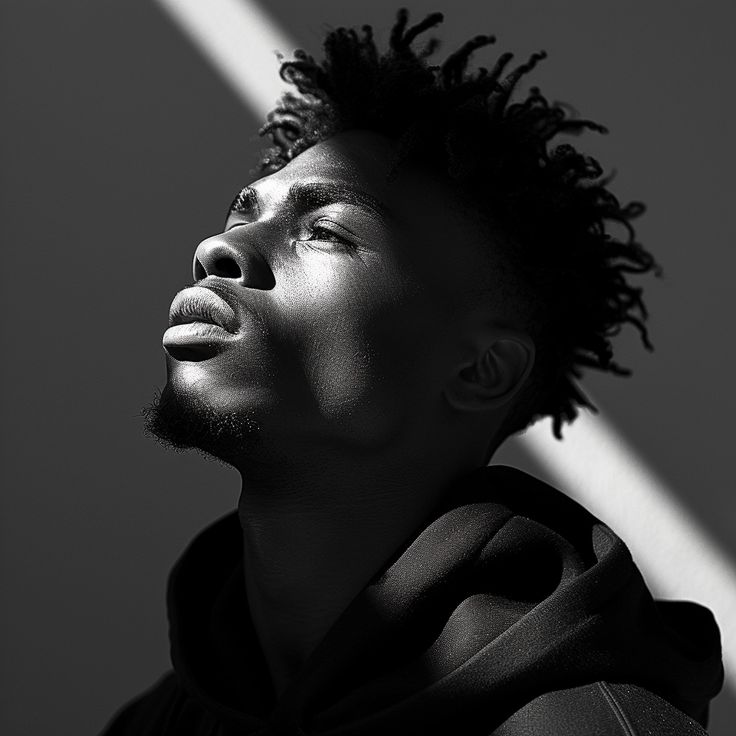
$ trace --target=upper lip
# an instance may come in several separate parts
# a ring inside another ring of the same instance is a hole
[[[218,325],[227,331],[233,333],[237,331],[238,323],[235,311],[223,297],[212,289],[204,286],[193,286],[180,291],[173,299],[169,313],[169,326],[195,322],[205,322]]]

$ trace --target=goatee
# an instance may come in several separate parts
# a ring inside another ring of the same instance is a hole
[[[168,382],[162,392],[148,405],[142,409],[145,432],[163,444],[178,450],[194,449],[233,465],[248,453],[258,441],[259,429],[256,423],[249,417],[215,408],[201,400],[177,390]]]

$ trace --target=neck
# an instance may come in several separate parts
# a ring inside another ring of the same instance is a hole
[[[243,531],[245,581],[251,617],[268,665],[276,694],[281,694],[295,678],[302,666],[345,608],[404,542],[421,529],[449,483],[463,471],[441,465],[442,452],[432,453],[441,462],[412,462],[405,454],[397,453],[401,461],[381,456],[361,461],[334,450],[329,453],[312,452],[310,460],[294,464],[242,469],[243,485],[238,510]]]

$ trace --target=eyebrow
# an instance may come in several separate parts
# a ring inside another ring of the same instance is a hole
[[[365,191],[346,184],[337,184],[329,182],[304,182],[298,181],[290,186],[287,198],[291,201],[305,208],[313,208],[338,203],[346,203],[358,206],[369,211],[386,220],[391,219],[391,214],[386,205],[377,198]],[[235,198],[228,211],[228,216],[232,213],[237,211],[257,217],[260,213],[260,205],[257,192],[252,186],[246,186]]]

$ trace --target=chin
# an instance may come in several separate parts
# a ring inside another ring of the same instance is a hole
[[[196,372],[187,368],[181,374],[178,370],[171,374],[162,392],[143,411],[145,431],[162,443],[177,450],[194,449],[236,466],[245,458],[257,452],[262,443],[262,432],[258,417],[261,412],[254,405],[244,406],[242,389],[238,397],[238,406],[233,405],[232,392],[223,386],[213,386],[211,380],[196,379]]]
[[[181,397],[183,401],[197,402],[209,408],[227,413],[240,412],[251,414],[267,410],[272,391],[261,371],[250,366],[246,366],[223,355],[218,355],[202,361],[183,361],[167,356],[167,388]]]

